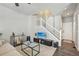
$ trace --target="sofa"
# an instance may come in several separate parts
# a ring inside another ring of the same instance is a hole
[[[0,56],[22,56],[11,44],[2,40],[0,40]]]

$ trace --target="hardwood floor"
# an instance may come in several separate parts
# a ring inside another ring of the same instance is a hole
[[[73,43],[70,43],[62,42],[62,47],[58,48],[55,53],[54,56],[79,56],[79,51],[75,50],[77,49],[75,48]]]

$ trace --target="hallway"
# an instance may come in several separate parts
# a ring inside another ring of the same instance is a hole
[[[75,44],[71,43],[62,42],[62,47],[61,47],[58,49],[56,51],[54,55],[55,56],[79,56],[79,53],[74,46],[74,45]]]

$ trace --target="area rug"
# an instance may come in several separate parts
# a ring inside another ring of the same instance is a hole
[[[36,56],[53,56],[57,48],[51,47],[53,46],[49,46],[43,45],[41,43],[40,48],[40,53]],[[17,46],[16,49],[19,53],[20,51],[20,55],[21,54],[24,56],[29,56],[23,52],[22,50],[21,52],[21,46]],[[31,49],[27,49],[29,50],[25,52],[28,52],[30,55],[31,53]],[[34,48],[37,49],[38,49],[38,47]],[[34,53],[36,53],[35,51]]]

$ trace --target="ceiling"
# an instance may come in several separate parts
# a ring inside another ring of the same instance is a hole
[[[73,15],[77,8],[78,4],[79,3],[73,3],[71,4],[65,8],[62,12],[62,16],[64,17],[73,16]]]
[[[19,13],[21,13],[27,15],[32,15],[39,12],[39,11],[46,10],[51,10],[49,11],[53,14],[51,15],[56,15],[61,14],[64,9],[70,5],[70,3],[30,3],[32,4],[24,3],[19,3],[19,4],[18,8],[17,5],[16,7],[14,3],[0,3],[0,5],[1,5],[8,8],[13,10]]]

